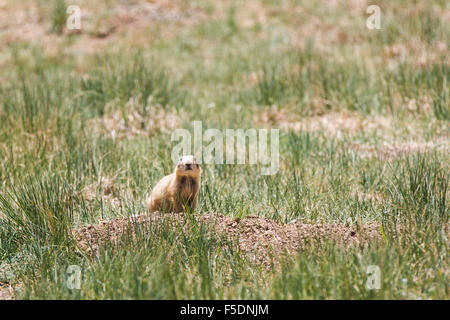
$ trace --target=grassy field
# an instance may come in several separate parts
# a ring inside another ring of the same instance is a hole
[[[132,1],[6,1],[0,2],[0,289],[17,299],[449,299],[448,217],[449,185],[450,55],[450,8],[447,1],[291,1],[277,0],[245,1]],[[202,185],[196,215],[220,213],[237,219],[252,215],[287,223],[296,220],[311,224],[336,223],[347,225],[379,223],[383,238],[366,246],[341,247],[332,241],[311,244],[311,248],[281,260],[280,266],[268,269],[251,263],[236,243],[225,241],[201,223],[187,234],[166,226],[134,238],[125,236],[116,244],[105,245],[96,257],[80,253],[70,230],[89,224],[146,213],[145,200],[157,180],[173,171],[171,134],[175,128],[192,129],[192,120],[202,121],[203,128],[280,128],[280,169],[275,175],[262,176],[259,165],[204,165]],[[81,9],[81,31],[66,29],[66,5],[77,4]],[[381,29],[370,30],[366,26],[368,4],[378,4],[381,9]],[[367,289],[367,266],[379,266],[381,273],[381,289]],[[69,265],[81,267],[81,289],[69,289]]]

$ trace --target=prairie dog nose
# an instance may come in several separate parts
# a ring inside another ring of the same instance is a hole
[[[186,169],[191,170],[192,168],[192,164],[190,163],[186,163],[185,165]]]

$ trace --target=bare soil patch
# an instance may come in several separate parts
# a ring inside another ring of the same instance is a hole
[[[185,116],[183,112],[179,114],[174,110],[167,110],[157,105],[148,104],[146,113],[144,114],[138,110],[138,103],[137,99],[131,98],[122,109],[127,110],[126,114],[120,110],[110,111],[111,107],[107,104],[106,108],[109,112],[100,118],[95,118],[90,121],[89,125],[92,129],[93,133],[97,135],[104,135],[109,136],[114,139],[125,139],[129,137],[142,136],[147,136],[156,132],[169,133],[173,130],[181,125],[182,121],[181,117]]]
[[[141,0],[129,2],[120,2],[113,6],[105,2],[86,1],[82,0],[74,3],[80,7],[81,19],[81,30],[69,30],[65,28],[61,34],[53,33],[51,19],[54,8],[50,2],[0,0],[0,48],[19,42],[39,43],[44,45],[46,54],[56,55],[58,51],[58,42],[67,35],[72,34],[78,35],[77,40],[70,49],[77,52],[94,53],[103,50],[106,46],[120,40],[131,39],[131,42],[137,45],[147,45],[150,37],[148,31],[156,25],[178,24],[184,26],[190,26],[206,18],[204,11],[199,7],[184,1],[154,0],[155,1]],[[164,36],[171,36],[168,32],[164,30]],[[144,32],[147,36],[141,37]]]
[[[259,125],[265,125],[276,126],[282,129],[287,130],[311,132],[323,132],[325,135],[340,138],[345,135],[353,135],[362,132],[378,132],[391,131],[394,123],[391,117],[374,116],[369,118],[363,118],[359,115],[345,112],[333,112],[306,117],[300,117],[294,113],[283,110],[279,110],[272,108],[268,108],[254,117],[254,122]],[[320,111],[321,106],[314,106],[314,110]],[[317,97],[317,105],[323,103]]]
[[[389,161],[410,154],[422,152],[426,152],[431,150],[448,152],[450,148],[449,145],[448,140],[436,140],[438,141],[422,142],[414,142],[416,141],[397,143],[389,143],[385,142],[379,146],[367,145],[369,144],[361,145],[356,143],[351,145],[351,148],[359,153],[361,157],[365,158],[370,157],[375,157],[380,159]]]
[[[0,300],[12,300],[13,298],[12,292],[12,288],[9,284],[0,282]]]
[[[290,130],[297,132],[323,133],[325,136],[337,139],[352,138],[359,134],[374,135],[380,138],[381,142],[376,144],[366,143],[351,143],[348,148],[355,151],[363,158],[377,158],[389,161],[414,153],[431,151],[446,152],[450,150],[448,131],[443,127],[429,142],[423,139],[423,129],[412,122],[401,122],[390,117],[376,115],[365,118],[355,113],[333,112],[302,118],[294,113],[272,107],[264,110],[254,116],[255,125],[262,125],[268,127],[277,127],[283,130]],[[425,110],[431,108],[429,97],[423,97],[418,101],[410,99],[410,110]]]
[[[254,262],[264,264],[271,264],[273,257],[279,257],[281,253],[294,254],[299,250],[317,249],[319,244],[331,241],[338,245],[346,246],[353,245],[362,245],[381,237],[379,224],[374,223],[358,226],[347,226],[336,224],[306,224],[299,222],[284,224],[268,219],[251,216],[241,219],[235,219],[219,214],[203,214],[195,217],[195,224],[203,223],[219,235],[223,235],[230,240],[237,240],[240,248]],[[185,231],[192,227],[192,219],[188,219],[182,214],[164,214],[154,213],[150,215],[142,215],[134,217],[105,221],[95,225],[91,225],[73,230],[74,236],[81,251],[90,254],[98,252],[99,246],[113,242],[117,243],[123,233],[128,230],[134,234],[135,225],[154,226],[164,221],[174,226],[181,226]]]

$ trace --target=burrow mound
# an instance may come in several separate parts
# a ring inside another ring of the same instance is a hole
[[[133,236],[137,226],[149,227],[149,233],[153,229],[150,227],[168,223],[170,227],[182,228],[186,232],[194,225],[202,224],[214,232],[231,240],[236,240],[240,249],[256,262],[266,263],[271,257],[278,256],[282,253],[294,254],[299,250],[307,250],[315,244],[331,241],[335,244],[345,246],[366,244],[371,241],[381,237],[380,226],[374,223],[356,226],[346,226],[338,224],[306,224],[299,222],[284,224],[265,218],[251,216],[241,219],[235,219],[219,214],[203,214],[188,218],[182,214],[164,214],[154,213],[150,215],[144,215],[107,221],[73,230],[73,234],[80,249],[88,253],[96,253],[100,245],[118,241],[125,231],[130,231]]]

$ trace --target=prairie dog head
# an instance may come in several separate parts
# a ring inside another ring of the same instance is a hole
[[[175,172],[177,176],[197,176],[199,175],[201,171],[200,167],[196,161],[195,157],[192,155],[186,155],[181,157],[175,169]]]

